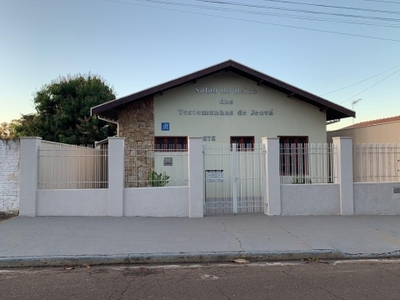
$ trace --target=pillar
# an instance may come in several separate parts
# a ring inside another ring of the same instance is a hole
[[[20,137],[20,177],[19,200],[19,216],[36,217],[38,178],[39,178],[39,153],[41,142],[41,138],[37,137]]]
[[[108,216],[118,217],[122,217],[124,212],[124,194],[125,180],[124,176],[125,172],[124,144],[124,138],[118,137],[112,137],[107,140],[109,141],[108,148],[108,199],[107,206]]]
[[[199,217],[203,217],[204,213],[203,211],[204,193],[204,167],[203,144],[203,137],[188,137],[188,166],[189,188],[189,217],[192,218]]]
[[[265,185],[265,190],[264,194],[266,200],[264,209],[264,213],[268,215],[281,215],[281,189],[280,182],[279,163],[280,159],[279,154],[279,138],[262,138],[262,143],[264,144],[266,152],[265,157],[265,168],[266,172]]]
[[[354,215],[354,206],[353,183],[353,162],[352,143],[352,139],[349,137],[334,137],[333,141],[336,151],[336,158],[337,160],[335,164],[336,170],[335,175],[335,183],[340,184],[340,215]]]

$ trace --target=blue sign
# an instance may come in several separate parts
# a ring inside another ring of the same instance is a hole
[[[162,122],[161,125],[161,130],[164,131],[169,131],[170,129],[170,123],[168,122]]]

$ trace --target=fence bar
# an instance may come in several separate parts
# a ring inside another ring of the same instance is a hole
[[[336,150],[334,145],[330,143],[322,143],[288,144],[280,144],[280,155],[279,159],[280,163],[280,178],[281,184],[301,184],[324,183],[333,183],[335,179],[335,162]]]
[[[384,143],[369,143],[371,144],[362,143],[353,145],[353,158],[354,181],[357,182],[400,182],[400,144]]]
[[[107,188],[108,184],[107,167],[107,151],[104,147],[100,148],[95,148],[78,146],[51,142],[46,141],[42,141],[38,155],[39,159],[39,170],[38,189],[77,189],[100,188]]]
[[[237,183],[238,178],[238,174],[237,157],[237,144],[232,144],[232,180],[232,193],[233,209],[233,213],[237,215],[238,209],[238,202],[237,187],[238,181]]]
[[[188,149],[174,149],[169,145],[160,146],[156,149],[134,148],[125,148],[125,187],[149,187],[178,186],[188,186]]]

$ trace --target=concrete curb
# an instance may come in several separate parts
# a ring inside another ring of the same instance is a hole
[[[285,251],[263,252],[210,252],[188,253],[181,252],[175,253],[128,254],[114,255],[92,255],[58,256],[37,256],[15,257],[0,257],[0,268],[37,267],[56,267],[60,266],[93,265],[130,264],[165,264],[188,263],[208,263],[229,262],[238,258],[243,258],[251,262],[268,261],[280,261],[308,259],[367,259],[400,258],[400,250],[386,253],[365,253],[353,254],[343,253],[337,250],[321,249],[320,250],[304,251]]]

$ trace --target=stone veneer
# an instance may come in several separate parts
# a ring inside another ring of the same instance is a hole
[[[147,186],[147,180],[149,172],[154,168],[154,160],[152,156],[154,147],[154,102],[153,97],[144,100],[128,104],[118,112],[118,137],[125,137],[125,177],[126,187],[132,187]]]

